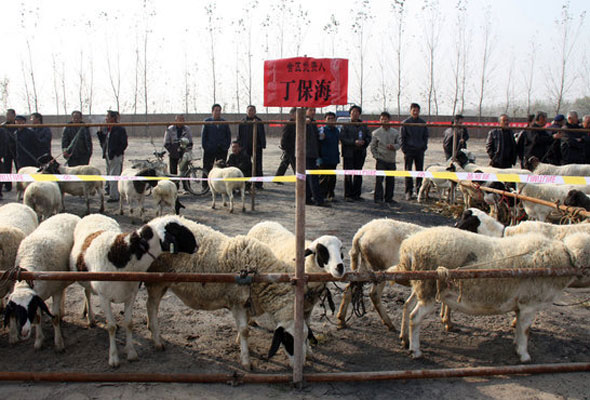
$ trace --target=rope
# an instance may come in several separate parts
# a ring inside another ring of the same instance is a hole
[[[353,314],[358,317],[363,317],[366,313],[366,308],[364,302],[364,296],[363,292],[364,282],[351,282],[350,288],[351,290],[351,302],[353,313],[351,313],[351,318]]]
[[[22,281],[21,276],[21,272],[28,272],[28,270],[20,267],[18,266],[14,266],[9,269],[5,270],[0,277],[0,282],[5,281]],[[34,284],[32,280],[26,280],[27,284],[33,289],[34,288]]]
[[[590,297],[588,297],[583,300],[579,302],[568,304],[561,304],[553,303],[554,306],[563,307],[568,307],[580,305],[590,301]]]

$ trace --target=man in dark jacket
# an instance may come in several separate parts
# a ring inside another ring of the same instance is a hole
[[[36,151],[37,158],[44,156],[51,158],[51,149],[52,133],[49,127],[36,127],[32,129],[37,136],[39,146]],[[36,112],[31,114],[30,119],[31,124],[39,125],[43,123],[43,117],[41,113]]]
[[[14,109],[7,109],[6,114],[6,120],[0,128],[2,132],[2,136],[4,136],[5,146],[3,146],[2,154],[3,160],[1,169],[3,173],[11,174],[12,170],[12,165],[14,164],[16,169],[16,127],[6,127],[5,125],[11,125],[15,124],[15,120],[16,114]],[[0,186],[4,185],[6,191],[10,191],[12,187],[12,182],[0,182]]]
[[[128,145],[127,134],[125,128],[121,126],[110,126],[106,127],[101,127],[97,133],[103,152],[103,158],[105,158],[106,163],[107,175],[113,176],[120,175],[122,171],[124,152]],[[116,181],[108,181],[106,190],[109,195],[107,202],[119,202],[119,193]],[[119,123],[119,111],[108,110],[105,123]]]
[[[251,176],[252,164],[249,156],[245,153],[241,147],[239,142],[234,140],[231,145],[231,152],[228,158],[227,163],[228,166],[232,166],[240,169],[245,177]],[[248,181],[246,185],[248,189],[250,185]]]
[[[561,141],[561,146],[562,164],[584,164],[586,161],[585,153],[584,151],[586,144],[590,139],[586,133],[573,131],[565,131]],[[577,112],[575,111],[569,111],[567,117],[567,122],[565,126],[568,129],[581,129]]]
[[[542,162],[554,164],[553,160],[551,158],[551,151],[552,147],[556,141],[559,143],[559,139],[564,135],[560,132],[548,132],[539,128],[545,128],[547,121],[547,113],[540,111],[536,115],[531,127],[533,130],[524,131],[523,146],[523,166],[528,169],[528,160],[533,156]]]
[[[455,155],[459,150],[467,148],[466,142],[468,141],[469,137],[467,130],[463,125],[462,127],[463,119],[463,115],[458,114],[452,119],[451,124],[454,125],[458,125],[455,127],[451,127],[446,129],[443,134],[443,149],[445,153],[445,158],[446,160],[450,159],[453,155],[453,141],[456,140],[455,145]]]
[[[341,151],[343,159],[343,168],[346,170],[362,170],[366,156],[366,150],[371,141],[372,137],[366,125],[347,125],[343,127],[340,133]],[[344,196],[346,201],[361,201],[365,200],[361,197],[362,185],[362,176],[358,175],[353,176],[349,175],[345,175],[344,180]],[[363,121],[360,118],[362,111],[361,107],[353,105],[349,110],[351,122],[359,123]]]
[[[168,126],[165,132],[164,139],[164,148],[168,151],[169,157],[169,170],[170,174],[175,175],[178,173],[178,167],[179,161],[182,157],[185,151],[190,151],[193,147],[193,143],[192,134],[190,128],[184,124],[185,122],[185,117],[181,114],[175,115],[175,124]],[[181,139],[186,139],[187,142],[186,146],[181,146]]]
[[[85,126],[79,127],[68,126],[64,128],[62,135],[62,142],[61,146],[63,154],[67,161],[68,166],[88,165],[92,154],[92,141],[89,129]],[[69,124],[79,124],[84,123],[82,119],[82,113],[79,111],[74,111],[71,113],[72,119]]]
[[[225,162],[227,158],[228,152],[231,142],[231,132],[228,124],[207,124],[202,126],[202,131],[201,135],[203,152],[203,169],[208,172],[212,169],[213,165],[216,160],[221,160]],[[206,119],[205,122],[211,122],[226,121],[221,116],[222,107],[218,104],[214,104],[212,107],[212,116]]]
[[[416,171],[422,171],[424,168],[424,155],[427,148],[429,135],[427,126],[402,126],[401,131],[401,148],[404,155],[404,169],[411,172],[413,165]],[[420,110],[420,105],[413,102],[410,106],[410,117],[403,121],[404,124],[427,124],[423,119],[419,118]],[[405,177],[405,196],[406,200],[410,200],[415,197],[413,193],[414,187],[413,177]],[[418,192],[422,182],[422,178],[416,178],[416,192]]]
[[[263,151],[266,147],[266,142],[265,129],[262,123],[253,124],[249,123],[239,124],[238,134],[236,139],[251,159],[252,158],[253,152],[253,129],[256,124],[257,135],[256,154],[256,164],[252,176],[263,176],[263,158],[262,160]],[[243,122],[261,121],[261,119],[256,116],[256,107],[252,105],[248,105],[246,113],[246,117]],[[258,182],[254,185],[258,189],[262,189],[262,182]]]
[[[340,161],[339,143],[340,131],[336,124],[336,114],[332,112],[327,112],[324,117],[326,124],[320,128],[319,136],[320,144],[320,169],[335,170]],[[325,199],[334,202],[336,201],[334,192],[337,180],[337,175],[320,175],[320,189]]]
[[[16,132],[16,158],[15,158],[17,170],[23,167],[28,166],[38,167],[39,165],[37,160],[39,155],[40,142],[37,135],[31,129],[24,127],[19,127]],[[18,115],[15,119],[15,123],[19,125],[26,124],[26,117]]]
[[[306,170],[313,170],[318,169],[320,156],[319,130],[315,122],[316,109],[310,106],[306,111]],[[318,175],[313,174],[306,177],[306,205],[328,206],[324,201],[324,197],[320,189]]]
[[[281,176],[285,175],[287,169],[290,165],[294,173],[296,168],[295,148],[296,134],[296,128],[295,124],[285,124],[282,129],[282,133],[280,141],[280,147],[282,151],[281,162],[274,176]],[[296,108],[292,108],[289,112],[289,121],[294,122],[296,115]],[[280,182],[275,182],[278,184],[283,184]]]
[[[513,132],[509,127],[509,118],[505,113],[499,116],[499,127],[490,131],[487,136],[486,145],[486,150],[490,160],[490,166],[498,168],[510,168],[515,164],[517,156],[517,147]]]

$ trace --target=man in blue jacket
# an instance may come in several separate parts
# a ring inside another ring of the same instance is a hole
[[[401,148],[404,155],[404,166],[406,171],[411,171],[414,165],[416,171],[423,171],[424,163],[424,157],[428,142],[429,133],[427,126],[402,126],[401,131]],[[420,105],[416,103],[412,103],[410,107],[410,117],[403,121],[404,124],[427,124],[423,119],[419,118],[420,110]],[[416,197],[413,193],[414,187],[413,177],[405,177],[405,197],[407,201]],[[416,178],[416,192],[418,192],[422,182],[422,178]]]

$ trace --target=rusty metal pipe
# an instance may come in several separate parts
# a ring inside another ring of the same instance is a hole
[[[88,373],[66,372],[0,372],[0,381],[59,382],[122,382],[181,383],[223,383],[235,384],[291,383],[291,374],[243,374],[238,372],[231,374],[185,374],[137,373]],[[586,372],[590,371],[590,363],[576,363],[544,364],[485,367],[475,367],[440,369],[361,372],[327,373],[312,373],[304,375],[304,380],[309,383],[340,382],[362,382],[396,380],[449,378],[485,376],[556,373]]]
[[[126,281],[159,282],[212,282],[223,283],[294,282],[294,274],[276,273],[248,275],[245,279],[238,274],[220,273],[171,273],[137,272],[71,272],[23,271],[5,278],[11,280],[51,280],[74,281]],[[448,278],[453,279],[511,278],[580,276],[584,274],[587,269],[569,268],[559,268],[555,269],[541,268],[502,269],[449,269]],[[331,274],[323,273],[316,273],[306,274],[304,280],[311,282],[327,282],[331,281],[346,282],[376,282],[390,280],[417,280],[438,279],[437,271],[406,271],[404,272],[358,272],[348,273],[343,278],[335,279]]]

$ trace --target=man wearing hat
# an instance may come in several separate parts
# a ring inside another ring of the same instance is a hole
[[[38,152],[41,146],[37,136],[32,130],[26,127],[18,127],[16,133],[16,158],[15,158],[17,169],[27,166],[32,166],[36,167],[39,166],[37,160],[38,156]],[[15,117],[15,123],[18,125],[26,124],[27,120],[24,116],[19,115]]]
[[[569,131],[569,129],[581,129],[581,125],[579,123],[578,114],[574,111],[569,111],[567,117],[566,127],[568,130],[564,132],[564,135],[561,140],[561,146],[562,164],[583,164],[586,162],[585,151],[586,144],[590,139],[584,132],[574,131]]]
[[[106,162],[107,175],[115,176],[121,174],[122,170],[124,152],[128,145],[127,134],[125,128],[118,126],[108,126],[106,127],[101,127],[97,133],[103,152],[103,156]],[[106,190],[109,195],[107,202],[119,202],[119,195],[117,182],[111,181],[107,182]],[[111,124],[119,122],[119,111],[108,110],[106,115],[105,122]]]
[[[547,131],[539,129],[541,128],[545,128],[547,121],[547,113],[539,110],[536,115],[532,124],[531,123],[531,128],[538,128],[534,130],[525,131],[524,144],[524,154],[523,161],[526,167],[529,159],[534,156],[542,162],[558,165],[560,159],[553,157],[552,147],[560,143],[559,139],[563,137],[563,132],[555,131]]]

